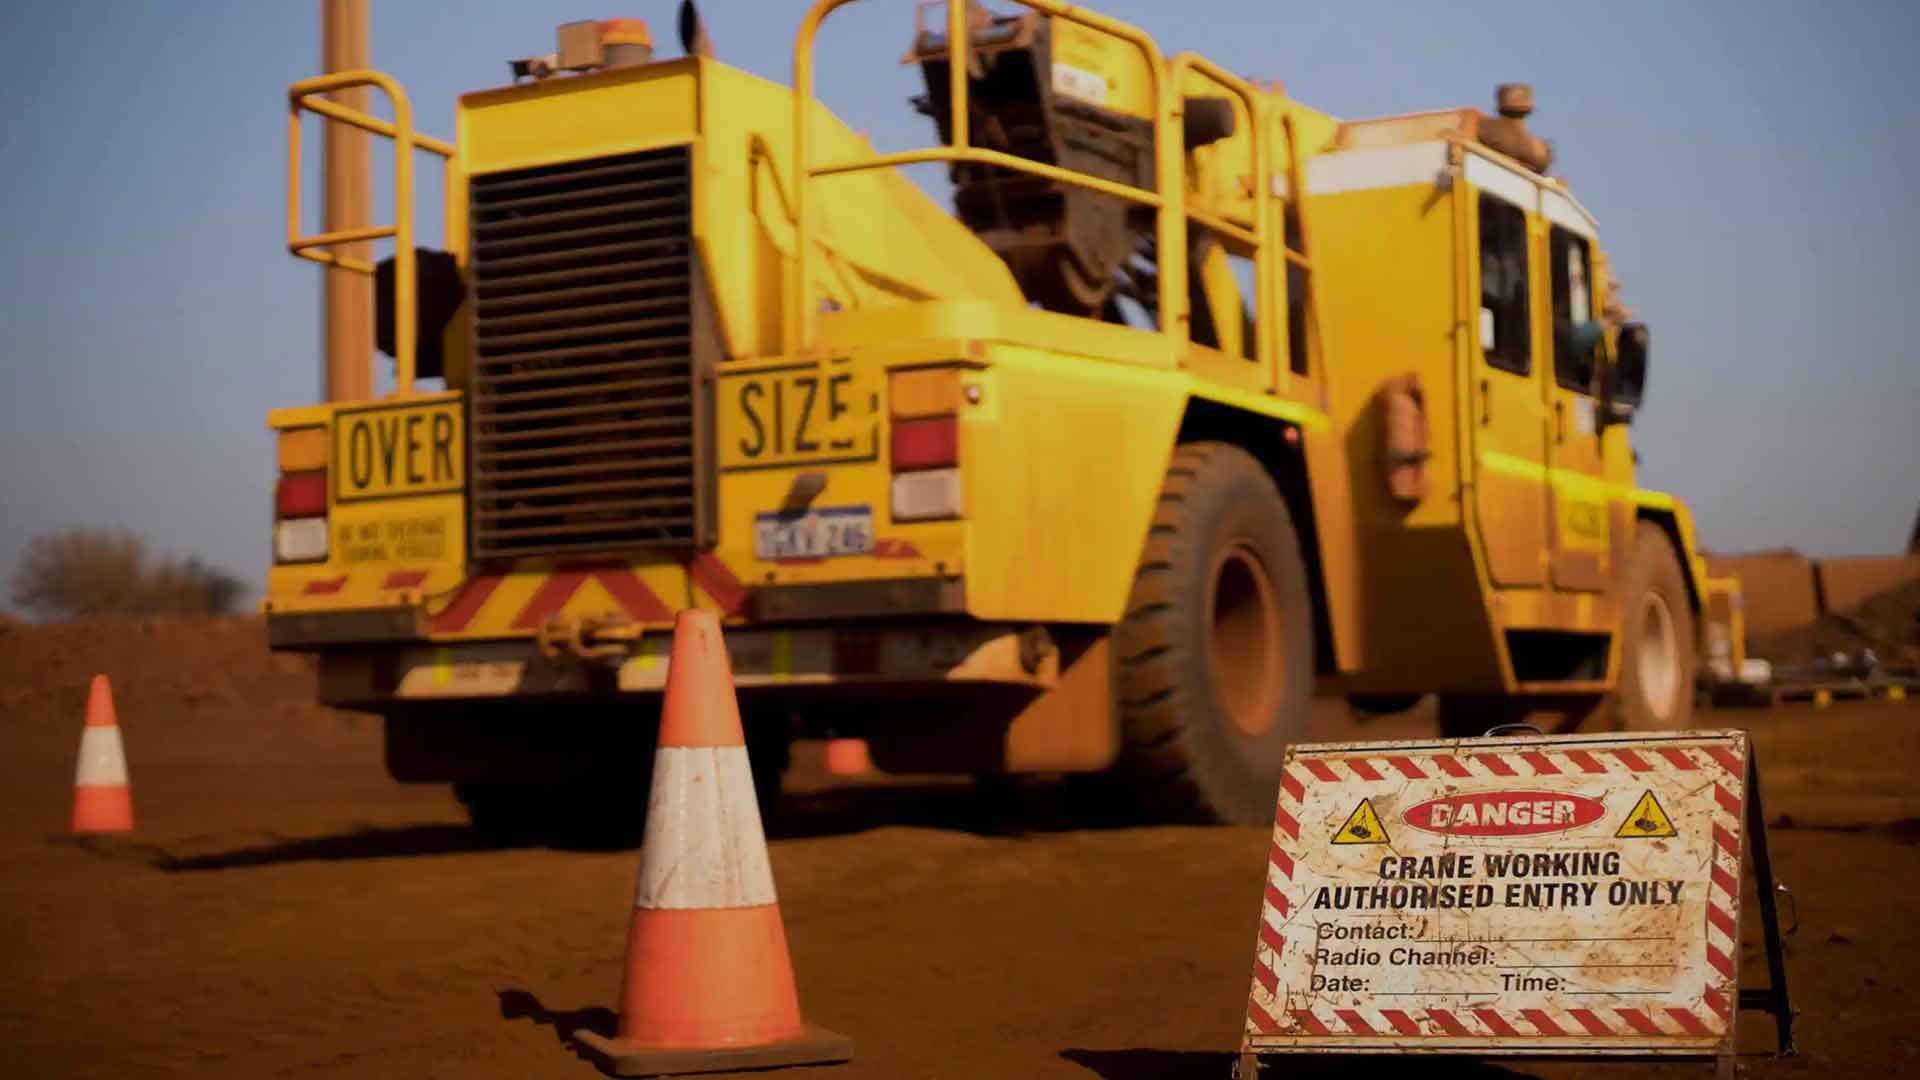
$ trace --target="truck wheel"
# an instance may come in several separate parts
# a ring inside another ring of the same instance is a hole
[[[611,777],[584,780],[576,784],[459,782],[454,785],[455,796],[465,806],[472,829],[493,843],[512,845],[542,845],[568,849],[606,850],[637,846],[643,837],[647,784],[622,787]]]
[[[643,840],[652,774],[652,740],[650,733],[641,745],[621,745],[618,754],[597,743],[593,755],[580,757],[574,770],[577,775],[565,782],[496,780],[455,782],[454,795],[464,806],[473,829],[493,842],[507,844],[542,844],[593,849],[633,847]],[[783,715],[761,715],[743,709],[743,727],[756,796],[763,822],[772,824],[785,773],[791,762],[791,734]],[[622,763],[616,768],[608,759]]]
[[[1540,698],[1473,695],[1444,695],[1440,702],[1440,734],[1449,738],[1478,736],[1496,724],[1530,722],[1549,733],[1560,731],[1648,731],[1685,729],[1690,725],[1694,698],[1695,622],[1678,555],[1664,530],[1649,521],[1638,524],[1622,587],[1621,665],[1616,690],[1609,696]],[[1544,723],[1538,714],[1543,710],[1557,716]]]
[[[479,783],[462,781],[453,784],[453,794],[463,807],[473,830],[492,842],[506,844],[536,841],[541,831],[529,816],[524,805],[531,797],[520,785]]]
[[[1286,504],[1265,469],[1245,451],[1225,443],[1204,442],[1178,446],[1168,470],[1122,622],[1116,628],[1116,695],[1124,742],[1119,765],[1122,776],[1154,818],[1256,824],[1271,821],[1286,747],[1307,733],[1315,667],[1309,588],[1297,537]]]
[[[559,847],[616,848],[636,846],[643,839],[651,776],[599,776],[569,785],[459,782],[454,785],[455,796],[464,806],[473,829],[497,844],[547,844]],[[764,825],[770,829],[777,817],[777,802],[790,758],[790,741],[768,737],[750,741],[749,756],[756,798]]]
[[[788,715],[782,712],[742,708],[744,739],[748,753],[756,800],[764,829],[771,829],[777,817],[778,801],[784,784],[784,776],[791,764],[793,735]]]
[[[1694,694],[1695,623],[1679,558],[1665,531],[1651,522],[1638,523],[1622,592],[1622,655],[1617,692],[1610,708],[1600,717],[1612,730],[1682,730],[1690,725]]]
[[[1390,716],[1411,710],[1423,700],[1424,695],[1416,694],[1400,694],[1398,695],[1351,695],[1346,700],[1348,705],[1354,709],[1369,716]]]
[[[1605,711],[1600,695],[1483,695],[1441,695],[1438,700],[1438,727],[1443,738],[1473,738],[1485,736],[1490,729],[1506,725],[1527,724],[1546,734],[1569,733],[1591,725],[1592,718]]]

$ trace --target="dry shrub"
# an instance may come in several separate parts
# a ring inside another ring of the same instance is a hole
[[[125,529],[81,528],[34,537],[22,556],[12,582],[12,602],[20,608],[43,618],[115,615],[219,614],[232,611],[242,597],[243,585],[236,577],[192,559],[152,558],[145,540]]]

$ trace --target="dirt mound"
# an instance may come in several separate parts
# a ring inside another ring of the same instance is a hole
[[[46,739],[64,746],[76,737],[92,676],[98,672],[110,678],[121,722],[145,754],[181,759],[240,754],[284,757],[351,726],[364,730],[367,722],[313,704],[314,680],[312,661],[300,656],[268,652],[263,621],[255,616],[180,616],[141,618],[94,618],[47,624],[12,623],[0,629],[0,722],[9,746],[22,748]]]
[[[304,657],[268,652],[263,622],[255,616],[94,618],[47,624],[14,623],[0,632],[0,698],[16,716],[25,695],[71,694],[82,703],[88,682],[94,673],[107,674],[117,688],[148,701],[174,699],[190,705],[208,701],[282,702],[311,698],[313,668]]]
[[[1813,561],[1792,548],[1766,551],[1735,554],[1708,554],[1707,559],[1709,574],[1714,577],[1734,577],[1740,581],[1747,628],[1750,638],[1804,628],[1813,622],[1820,612]]]
[[[1920,581],[1911,581],[1871,597],[1850,613],[1823,615],[1809,626],[1752,636],[1748,652],[1782,665],[1808,665],[1839,652],[1855,657],[1865,650],[1872,650],[1883,667],[1920,667]]]

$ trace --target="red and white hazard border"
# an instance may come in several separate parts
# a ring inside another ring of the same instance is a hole
[[[1296,1048],[1304,1044],[1348,1051],[1403,1048],[1411,1042],[1442,1050],[1447,1042],[1470,1043],[1475,1052],[1532,1053],[1577,1047],[1584,1052],[1610,1052],[1605,1041],[1620,1040],[1619,1053],[1658,1052],[1663,1044],[1690,1054],[1712,1049],[1729,1038],[1738,1001],[1739,910],[1748,750],[1744,736],[1685,736],[1563,738],[1527,749],[1517,740],[1470,740],[1457,745],[1405,746],[1406,752],[1343,752],[1340,746],[1313,747],[1311,755],[1292,756],[1282,774],[1263,898],[1243,1045],[1251,1050]],[[1713,788],[1711,885],[1706,906],[1708,964],[1716,979],[1688,1007],[1628,1008],[1307,1008],[1279,985],[1278,960],[1289,949],[1312,948],[1312,929],[1293,930],[1293,914],[1305,899],[1294,887],[1295,864],[1304,848],[1298,814],[1311,784],[1340,783],[1345,791],[1365,794],[1364,784],[1452,778],[1514,780],[1571,775],[1631,779],[1662,771],[1690,773]]]

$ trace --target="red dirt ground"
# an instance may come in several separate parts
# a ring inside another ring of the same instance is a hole
[[[0,1033],[9,1075],[40,1077],[594,1077],[560,1039],[572,1027],[612,1022],[636,853],[489,847],[470,833],[445,789],[399,787],[384,777],[374,723],[305,704],[311,678],[301,662],[267,655],[255,620],[108,623],[0,630]],[[830,1080],[889,1077],[1225,1078],[1243,1014],[1267,838],[1263,829],[1095,828],[1057,785],[1034,784],[993,802],[956,783],[826,788],[817,753],[802,752],[770,850],[808,1018],[856,1039],[855,1063],[800,1074]],[[1771,1024],[1757,1013],[1745,1020],[1749,1077],[1920,1075],[1920,922],[1910,915],[1920,874],[1920,703],[1706,714],[1701,724],[1752,727],[1767,790],[1777,871],[1797,894],[1801,927],[1788,945],[1804,1053],[1786,1062],[1763,1057]],[[111,674],[130,757],[139,830],[133,837],[81,843],[64,835],[86,679],[97,669]],[[1448,1065],[1412,1058],[1374,1061],[1348,1075],[1609,1077],[1709,1075],[1705,1065],[1566,1064]],[[1330,708],[1322,736],[1419,733],[1419,716],[1356,723]]]

